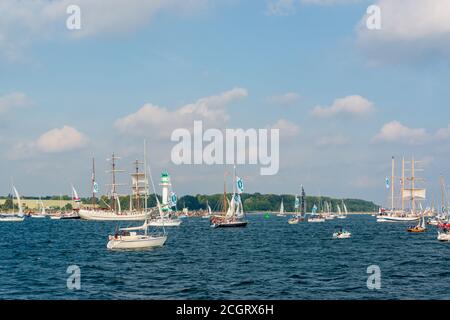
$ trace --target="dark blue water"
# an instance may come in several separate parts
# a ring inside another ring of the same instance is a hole
[[[28,219],[24,223],[0,224],[0,299],[450,299],[450,243],[441,243],[436,240],[437,233],[433,226],[425,234],[408,234],[402,224],[377,224],[374,218],[367,216],[354,216],[344,220],[315,224],[288,225],[286,219],[274,217],[250,216],[249,228],[243,229],[210,229],[206,219],[186,219],[181,228],[169,229],[169,237],[166,247],[149,251],[133,252],[111,252],[106,249],[107,235],[115,230],[116,224],[80,221],[63,221]],[[377,264],[381,269],[382,289],[373,291],[367,288],[367,267]],[[81,291],[67,290],[67,269],[72,264],[81,268]],[[339,223],[353,233],[353,239],[331,241],[331,235]]]

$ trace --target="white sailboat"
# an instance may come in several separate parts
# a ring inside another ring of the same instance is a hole
[[[286,217],[285,209],[284,205],[284,201],[283,198],[281,204],[280,208],[280,212],[276,215],[279,217]]]
[[[211,207],[209,204],[208,200],[207,202],[207,206],[208,214],[207,214],[201,217],[205,219],[210,219],[212,216],[213,215]]]
[[[167,235],[163,225],[163,233],[149,233],[150,224],[149,223],[150,219],[149,217],[150,213],[147,207],[147,200],[149,195],[148,188],[148,184],[147,169],[146,171],[144,177],[147,182],[144,190],[140,189],[140,193],[144,195],[144,203],[143,210],[146,214],[146,218],[142,226],[126,228],[120,228],[115,235],[110,235],[107,247],[110,250],[138,250],[155,248],[164,246],[167,240]],[[148,174],[151,181],[157,204],[159,215],[162,220],[163,217],[163,211],[155,190],[150,168],[148,166]]]
[[[71,186],[72,190],[72,201],[73,203],[71,212],[66,212],[61,215],[60,215],[59,219],[62,220],[76,220],[80,219],[79,213],[81,201],[76,190],[73,185]]]
[[[338,205],[338,210],[339,212],[337,218],[340,219],[346,219],[348,215],[348,210],[346,205],[344,201],[342,201],[343,209],[344,209],[344,213],[342,213],[341,209]]]
[[[13,186],[13,191],[18,203],[18,212],[16,215],[14,208],[14,201],[13,204],[13,212],[12,214],[4,213],[0,213],[0,222],[23,222],[25,218],[24,217],[23,209],[22,208],[22,204],[19,193],[18,193],[17,189]]]
[[[303,184],[301,187],[301,201],[296,195],[295,199],[295,203],[294,207],[296,211],[296,215],[290,219],[288,220],[288,224],[293,225],[299,224],[300,222],[305,220],[306,210],[306,195]]]
[[[40,196],[38,202],[40,210],[40,213],[36,213],[30,214],[30,216],[31,218],[40,219],[46,218],[47,216],[46,210],[43,202]]]

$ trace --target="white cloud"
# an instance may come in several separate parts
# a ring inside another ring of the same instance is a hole
[[[64,126],[61,128],[55,128],[41,135],[36,141],[26,142],[20,142],[16,144],[8,156],[11,159],[21,159],[28,158],[40,153],[50,153],[50,154],[67,152],[81,149],[89,143],[88,137],[74,128],[69,126]]]
[[[280,131],[280,136],[285,137],[294,137],[298,135],[300,131],[300,127],[292,122],[289,121],[285,119],[280,119],[273,125],[269,127],[272,129],[279,129]]]
[[[342,114],[348,114],[356,116],[365,116],[371,113],[375,110],[373,103],[361,96],[357,95],[346,96],[346,97],[334,100],[333,104],[327,107],[317,106],[313,108],[312,114],[319,117],[328,117],[337,115]]]
[[[295,13],[295,1],[293,0],[269,0],[267,4],[266,13],[267,15],[272,16],[285,16],[290,15]]]
[[[204,125],[220,127],[224,125],[230,118],[227,111],[227,106],[231,103],[248,96],[247,89],[240,88],[236,88],[214,96],[202,98],[193,103],[184,106],[172,112],[166,108],[151,104],[146,104],[136,112],[117,120],[115,126],[121,134],[136,135],[151,135],[155,138],[168,138],[173,130],[177,128],[191,128],[194,120],[204,120]]]
[[[350,141],[347,138],[341,135],[329,135],[331,136],[326,136],[320,137],[317,141],[317,145],[322,147],[333,146],[341,146],[346,144]]]
[[[289,92],[284,94],[280,95],[271,96],[265,99],[269,104],[280,105],[286,106],[294,104],[298,102],[300,97],[298,93],[293,92]]]
[[[418,0],[378,0],[375,4],[381,8],[381,30],[369,30],[366,26],[367,15],[363,17],[357,27],[358,37],[357,43],[366,55],[374,62],[381,62],[404,61],[434,54],[450,56],[450,1],[446,0],[434,0],[430,1]]]
[[[435,137],[440,140],[446,140],[450,138],[450,123],[446,128],[442,128],[440,129],[436,132]]]
[[[210,0],[129,0],[125,1],[121,0],[96,1],[88,0],[62,0],[58,1],[44,0],[23,1],[9,0],[1,0],[0,5],[0,52],[12,60],[20,59],[23,51],[30,43],[50,39],[58,35],[65,37],[86,37],[107,34],[120,34],[131,32],[144,25],[151,23],[154,16],[162,12],[166,12],[178,14],[194,14],[209,6]],[[68,16],[66,10],[69,5],[78,5],[81,9],[81,30],[71,31],[65,29]]]
[[[383,126],[378,134],[373,138],[373,142],[381,142],[400,143],[404,143],[408,144],[413,145],[421,144],[425,142],[429,139],[429,135],[424,128],[410,128],[402,124],[398,121],[394,121],[387,123]]]
[[[24,93],[18,92],[12,92],[14,93],[7,94],[3,96],[0,96],[0,114],[8,111],[14,108],[19,107],[23,107],[29,105],[30,103],[27,97]]]

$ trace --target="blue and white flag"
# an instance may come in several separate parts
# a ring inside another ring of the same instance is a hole
[[[242,178],[237,177],[237,183],[236,181],[237,186],[237,190],[239,194],[242,194],[244,191],[244,183]]]
[[[386,189],[390,189],[390,180],[387,176],[386,179]]]
[[[97,183],[97,182],[94,181],[93,186],[93,193],[97,194],[98,192],[99,194],[99,187]]]
[[[176,193],[172,192],[171,195],[171,205],[172,207],[176,207],[178,199]]]
[[[295,209],[299,209],[300,205],[300,201],[298,197],[296,197],[295,200]]]

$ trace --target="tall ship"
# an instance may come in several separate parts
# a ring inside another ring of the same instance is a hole
[[[109,204],[101,199],[106,207],[106,209],[99,208],[97,201],[97,195],[99,192],[99,188],[96,180],[95,161],[93,158],[92,169],[92,207],[88,209],[81,208],[78,213],[81,219],[99,221],[142,221],[146,219],[148,213],[141,204],[144,191],[147,189],[148,181],[146,171],[145,169],[142,173],[138,165],[143,164],[138,161],[135,162],[136,167],[136,171],[131,175],[132,179],[132,193],[130,196],[130,210],[124,211],[122,209],[118,191],[118,187],[124,185],[117,182],[117,174],[125,171],[117,169],[117,162],[120,158],[113,153],[111,158],[107,160],[111,163],[111,170],[107,172],[111,174],[111,184],[109,184],[110,190],[109,194],[110,200]],[[144,160],[144,169],[146,165]],[[144,159],[145,155],[146,151],[144,151]],[[135,205],[132,204],[134,200]]]
[[[416,177],[416,173],[425,170],[420,167],[421,161],[414,160],[414,156],[409,162],[402,158],[402,175],[400,179],[400,188],[398,196],[396,193],[396,186],[395,182],[397,178],[395,174],[395,158],[392,156],[392,171],[390,179],[386,177],[386,187],[390,192],[390,209],[386,210],[380,210],[380,214],[376,217],[378,222],[414,222],[419,221],[423,213],[421,202],[426,201],[426,188],[422,187],[424,179]],[[411,165],[410,170],[405,167],[406,163]],[[409,171],[410,175],[408,178],[405,173]]]

